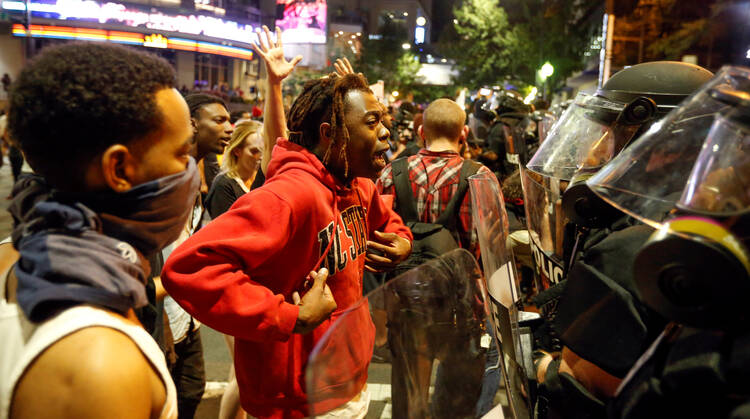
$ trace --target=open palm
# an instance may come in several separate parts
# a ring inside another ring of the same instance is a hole
[[[259,44],[253,44],[253,50],[265,60],[269,79],[270,82],[279,82],[289,75],[302,58],[301,54],[295,57],[291,61],[287,61],[284,55],[281,31],[278,27],[276,30],[276,42],[272,38],[271,33],[267,26],[263,25],[263,33],[258,35],[259,40]]]

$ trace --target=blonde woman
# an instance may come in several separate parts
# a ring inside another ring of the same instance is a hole
[[[259,122],[246,120],[236,125],[229,144],[226,148],[222,160],[222,171],[214,180],[206,197],[205,206],[213,219],[217,217],[228,210],[237,199],[249,190],[255,178],[263,156],[264,144],[262,137],[262,126]]]

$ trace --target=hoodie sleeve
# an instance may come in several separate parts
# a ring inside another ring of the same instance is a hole
[[[260,189],[243,197],[226,213],[212,221],[178,247],[166,261],[162,274],[162,281],[169,294],[188,312],[200,321],[219,331],[242,339],[255,341],[286,340],[292,335],[300,307],[286,302],[284,296],[253,280],[248,273],[264,263],[273,255],[285,247],[293,227],[293,213],[289,205],[271,192]]]
[[[365,190],[369,190],[370,200],[370,208],[368,212],[368,224],[370,228],[369,235],[374,231],[389,232],[395,233],[407,239],[411,242],[413,238],[411,231],[403,222],[401,217],[393,210],[391,205],[387,205],[381,198],[381,196],[374,184],[368,179],[364,188]]]

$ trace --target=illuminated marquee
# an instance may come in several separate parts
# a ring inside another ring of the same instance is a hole
[[[144,40],[143,46],[147,47],[158,48],[168,48],[168,39],[160,34],[153,34],[151,35],[145,35]]]
[[[148,47],[164,48],[220,55],[248,60],[252,60],[253,56],[252,50],[206,42],[179,38],[168,38],[159,34],[145,35],[138,33],[85,28],[39,25],[31,25],[31,37],[110,42]],[[23,37],[27,36],[25,26],[18,24],[13,24],[13,35]]]
[[[157,11],[147,12],[120,4],[111,2],[99,3],[89,0],[30,0],[32,17],[65,20],[77,20],[101,23],[111,23],[134,27],[140,27],[155,30],[205,36],[236,41],[250,44],[257,40],[257,28],[236,22],[203,15],[168,15]],[[3,10],[14,12],[26,12],[25,1],[11,0],[5,0],[0,2]]]
[[[276,27],[283,30],[282,37],[283,43],[316,44],[321,44],[326,43],[326,35],[327,5],[326,0],[310,0],[306,1],[286,0],[277,0],[277,12],[282,18],[276,20]]]

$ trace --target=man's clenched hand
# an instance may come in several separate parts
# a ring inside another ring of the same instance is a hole
[[[338,307],[326,282],[329,273],[326,268],[322,268],[317,272],[311,271],[310,276],[313,280],[313,285],[301,298],[296,291],[293,295],[293,299],[295,304],[300,306],[297,321],[294,328],[295,333],[305,334],[310,332],[331,315],[331,313]]]
[[[379,272],[392,269],[405,260],[411,252],[412,245],[410,241],[394,233],[386,233],[374,231],[372,239],[367,241],[367,251],[366,256],[365,269],[372,272]]]

